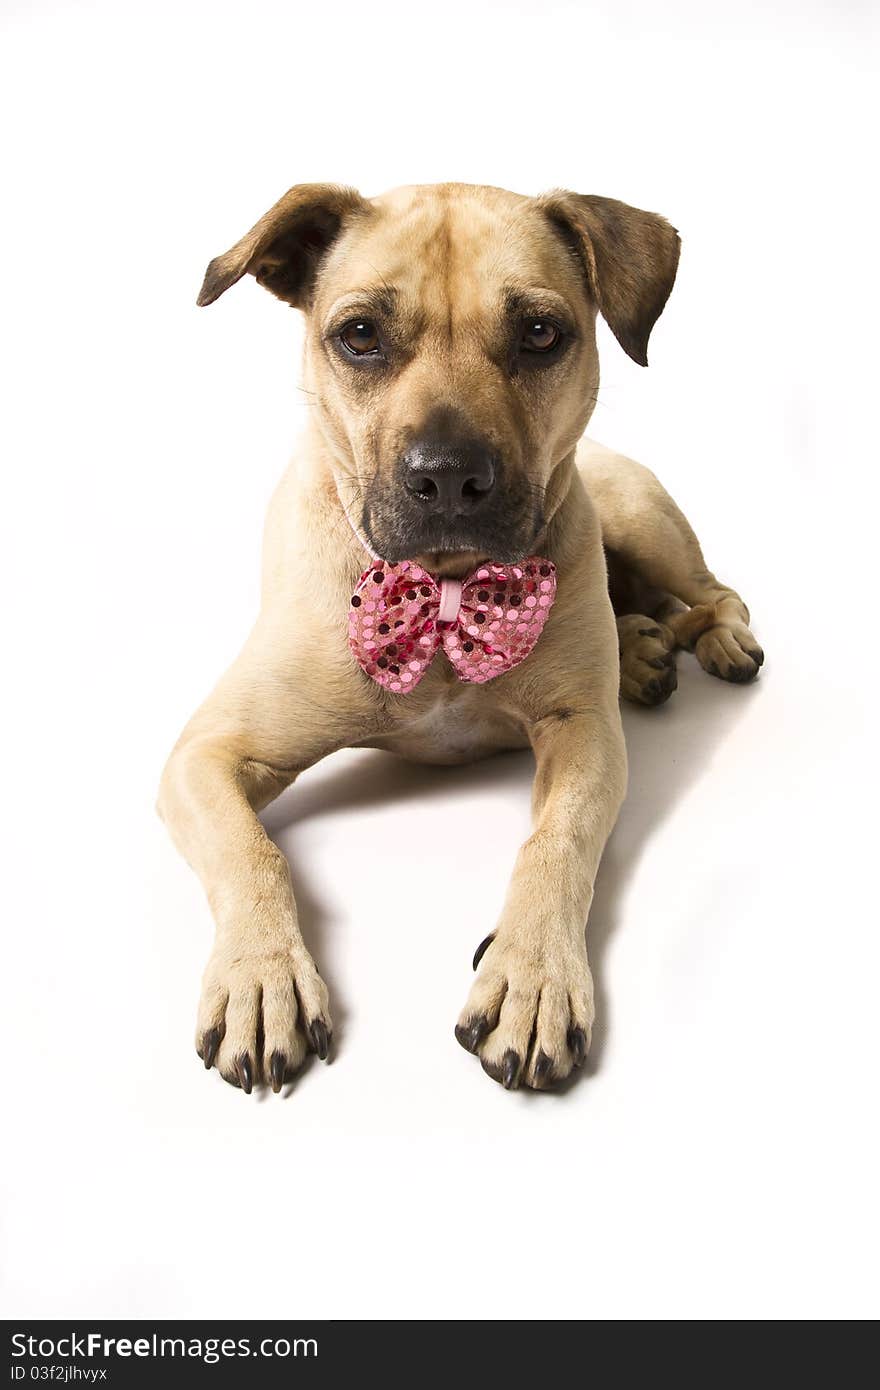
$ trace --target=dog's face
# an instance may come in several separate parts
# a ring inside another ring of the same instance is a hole
[[[678,259],[678,236],[663,219],[606,199],[559,193],[535,200],[492,188],[458,185],[405,188],[372,200],[330,185],[295,186],[234,248],[210,264],[198,302],[210,303],[248,270],[275,294],[307,312],[306,385],[333,456],[340,501],[376,552],[388,560],[416,559],[434,573],[461,574],[483,558],[512,563],[532,550],[568,486],[574,448],[592,413],[599,377],[595,337],[596,312],[602,312],[626,352],[644,365],[648,336],[671,290]]]

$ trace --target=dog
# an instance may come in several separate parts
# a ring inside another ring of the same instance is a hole
[[[734,683],[753,680],[763,660],[744,602],[708,570],[693,530],[652,472],[584,438],[600,383],[594,325],[600,313],[626,354],[646,366],[649,335],[673,288],[679,257],[679,235],[664,218],[611,199],[558,191],[534,199],[491,187],[456,184],[406,187],[373,199],[334,184],[293,186],[235,246],[209,264],[197,303],[210,305],[246,274],[305,315],[304,382],[311,421],[270,505],[265,532],[261,612],[242,652],[182,733],[162,775],[158,808],[176,845],[200,877],[216,921],[216,941],[203,978],[195,1044],[204,1064],[247,1093],[262,1082],[278,1092],[312,1051],[325,1060],[333,1037],[328,991],[300,933],[288,864],[261,825],[257,814],[305,769],[343,746],[381,748],[416,761],[452,764],[530,745],[536,761],[533,832],[520,849],[499,921],[475,956],[476,977],[454,1033],[504,1088],[546,1088],[565,1079],[587,1057],[595,1009],[584,934],[600,858],[624,797],[627,768],[618,697],[657,706],[676,689],[675,649],[691,648],[706,672]]]

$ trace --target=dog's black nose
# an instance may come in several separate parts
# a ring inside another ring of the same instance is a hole
[[[494,455],[481,443],[450,445],[423,442],[412,445],[403,457],[404,482],[407,489],[430,512],[452,517],[470,513],[480,506],[492,491],[496,478],[496,465]]]

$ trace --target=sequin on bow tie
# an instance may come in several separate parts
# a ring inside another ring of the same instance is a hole
[[[416,686],[441,645],[461,681],[485,683],[524,661],[537,641],[556,596],[556,572],[552,562],[533,556],[518,565],[485,564],[461,583],[455,616],[444,622],[439,617],[460,588],[454,580],[439,583],[416,563],[407,561],[394,565],[375,560],[361,577],[351,601],[348,644],[365,673],[393,693],[406,694]]]

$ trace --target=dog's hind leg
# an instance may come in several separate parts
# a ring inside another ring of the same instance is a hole
[[[630,677],[645,675],[639,664],[645,655],[636,644],[646,642],[645,628],[660,628],[649,636],[659,647],[652,657],[659,662],[675,645],[694,650],[704,670],[725,680],[742,683],[754,679],[763,661],[763,652],[749,628],[749,611],[740,596],[708,570],[696,535],[676,504],[649,469],[588,441],[583,447],[578,460],[586,487],[599,514],[613,587],[616,568],[640,594],[637,611],[618,595],[615,607],[621,639],[622,694],[651,703],[625,686],[625,666]]]
[[[620,694],[624,699],[651,707],[665,702],[677,688],[675,651],[678,644],[674,632],[665,619],[684,606],[651,589],[613,552],[606,549],[609,589],[617,623],[620,667]]]

